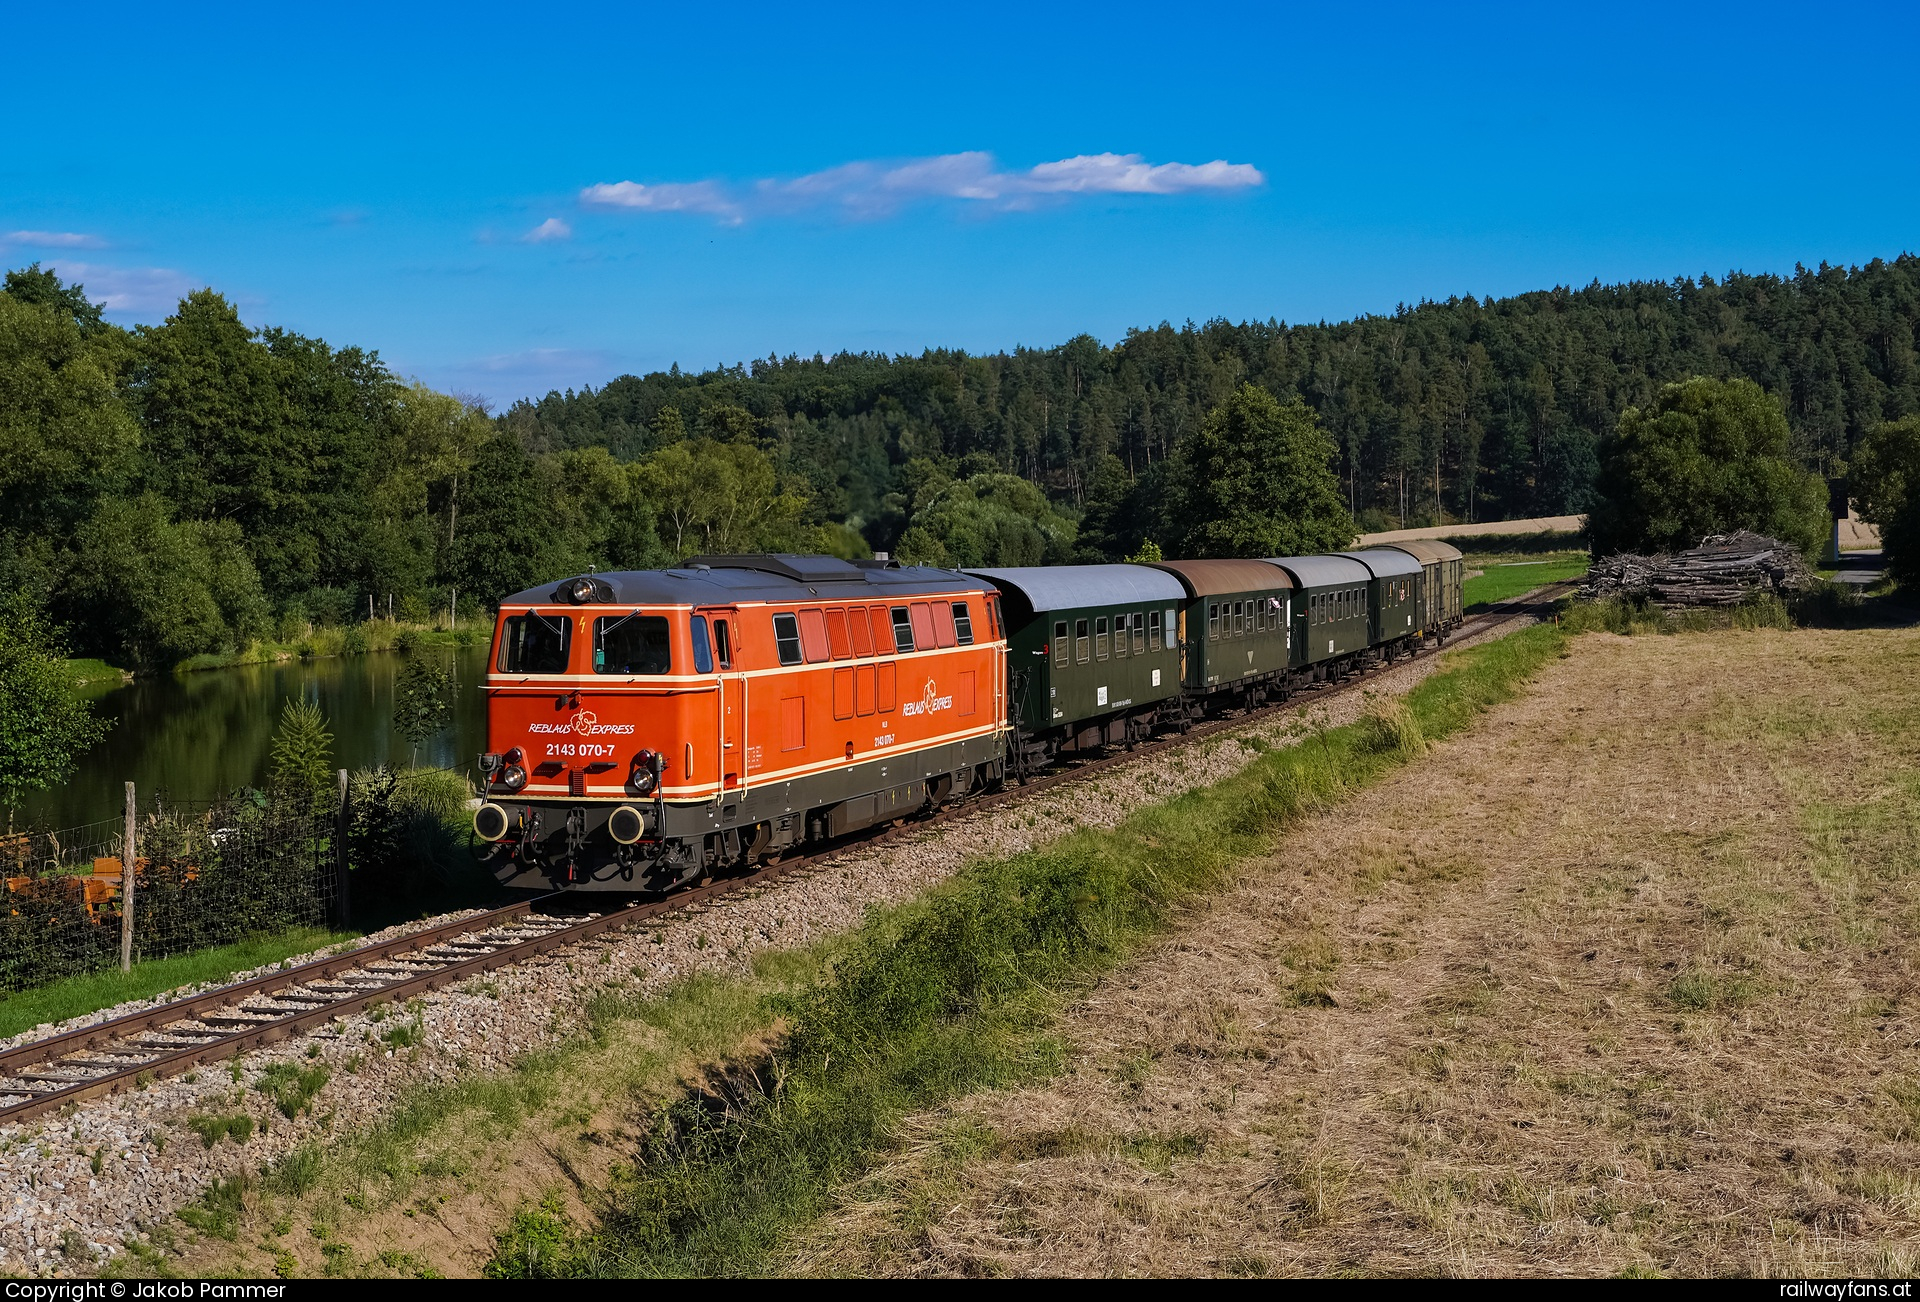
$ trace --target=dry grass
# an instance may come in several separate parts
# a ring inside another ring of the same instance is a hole
[[[911,1274],[1906,1274],[1920,1249],[1920,996],[1912,926],[1920,900],[1914,797],[1920,789],[1920,634],[1861,631],[1690,635],[1630,640],[1591,633],[1529,693],[1329,816],[1303,826],[1168,939],[1100,984],[1061,1026],[1073,1066],[1051,1084],[976,1096],[910,1123],[892,1160],[793,1252],[799,1271]]]

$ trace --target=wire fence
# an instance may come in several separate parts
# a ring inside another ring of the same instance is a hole
[[[219,801],[173,801],[163,795],[144,799],[136,809],[130,961],[172,956],[293,928],[351,923],[348,912],[385,914],[431,907],[472,886],[474,863],[460,831],[472,786],[456,769],[376,769],[350,775],[344,819],[335,796],[275,795],[247,788]],[[122,960],[126,820],[121,817],[55,831],[8,831],[0,840],[0,995],[119,965]]]
[[[323,925],[333,918],[336,893],[333,817],[304,801],[270,801],[259,793],[243,793],[219,802],[156,802],[136,817],[131,957],[136,961],[175,955],[294,927]],[[58,831],[9,832],[0,838],[0,993],[119,965],[124,917],[125,819],[116,819]]]

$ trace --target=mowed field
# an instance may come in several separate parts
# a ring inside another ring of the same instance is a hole
[[[1920,839],[1920,633],[1905,630],[1578,637],[1523,695],[1332,812],[1304,822],[1164,938],[1102,980],[1059,1023],[1067,1068],[1045,1084],[972,1096],[911,1121],[881,1174],[843,1191],[837,1210],[793,1247],[785,1267],[802,1272],[904,1274],[1911,1274],[1920,1255]]]

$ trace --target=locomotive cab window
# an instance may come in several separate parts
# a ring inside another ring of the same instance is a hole
[[[707,619],[703,616],[695,615],[690,622],[695,672],[704,674],[713,672],[714,664]]]
[[[1065,668],[1069,662],[1070,649],[1068,625],[1063,621],[1057,621],[1053,627],[1053,649],[1052,662],[1054,667]]]
[[[571,623],[566,616],[551,616],[530,612],[526,614],[510,616],[504,621],[498,667],[502,673],[541,674],[565,673],[568,669]]]
[[[733,661],[733,653],[730,621],[723,619],[715,619],[713,627],[716,654],[720,669],[731,669]]]
[[[594,621],[594,671],[601,674],[658,675],[669,673],[671,661],[668,620],[662,616],[651,616],[633,612],[623,616],[602,616]]]
[[[954,602],[951,606],[954,627],[959,645],[971,645],[973,641],[972,625],[968,605],[964,602]]]
[[[784,666],[801,664],[804,660],[798,623],[795,615],[790,613],[774,614],[773,620],[779,663]]]

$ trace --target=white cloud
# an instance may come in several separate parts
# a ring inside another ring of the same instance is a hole
[[[537,243],[568,240],[573,236],[572,228],[564,221],[558,218],[549,218],[520,237],[522,242]]]
[[[62,280],[83,285],[87,297],[113,312],[169,312],[196,284],[180,272],[164,268],[125,268],[62,259],[47,264]]]
[[[23,230],[15,230],[0,237],[0,243],[49,248],[106,248],[106,242],[99,237],[84,233]]]
[[[882,217],[913,201],[947,199],[1005,209],[1034,207],[1039,202],[1089,194],[1171,195],[1244,189],[1263,185],[1266,177],[1252,164],[1226,162],[1148,164],[1139,154],[1078,155],[1017,171],[1002,170],[992,155],[981,150],[889,162],[857,161],[791,179],[763,179],[743,188],[712,181],[647,185],[629,181],[591,185],[580,193],[584,205],[661,212],[706,212],[734,224],[752,215],[832,207],[854,217]]]
[[[718,183],[710,181],[645,185],[630,181],[590,185],[581,192],[580,200],[589,206],[621,208],[659,212],[693,212],[711,214],[736,223],[741,218],[740,210]]]

